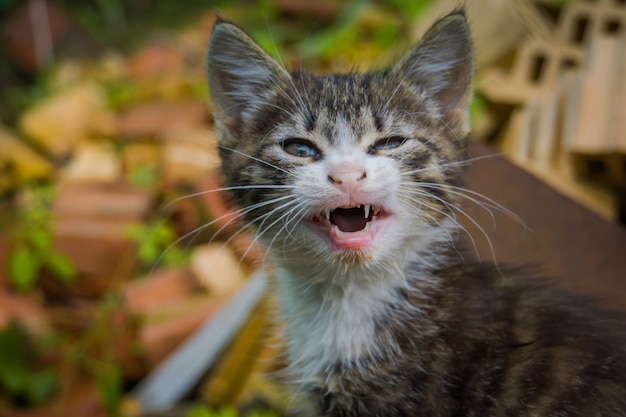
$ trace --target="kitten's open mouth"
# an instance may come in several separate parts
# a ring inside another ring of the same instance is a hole
[[[315,218],[312,222],[317,230],[329,241],[333,250],[363,248],[372,246],[377,242],[378,237],[390,214],[379,207],[370,205],[363,205],[348,208],[340,207],[333,209],[329,209]]]
[[[378,214],[379,210],[374,209],[369,205],[361,205],[360,207],[348,208],[337,208],[327,213],[327,220],[342,232],[348,232],[348,233],[361,231],[368,227],[368,223],[373,219],[374,215]]]

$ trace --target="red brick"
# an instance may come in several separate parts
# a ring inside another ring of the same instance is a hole
[[[64,285],[54,278],[46,277],[42,280],[42,286],[49,294],[57,296],[73,296],[96,297],[102,295],[114,285],[131,276],[136,265],[135,244],[129,240],[126,234],[130,224],[145,221],[152,204],[152,198],[146,191],[123,186],[68,185],[61,188],[53,205],[53,214],[52,231],[55,248],[69,259],[76,268],[77,280],[69,285]]]
[[[162,44],[153,44],[143,49],[133,56],[128,62],[127,69],[127,73],[130,79],[141,80],[147,77],[152,77],[170,74],[174,72],[181,71],[185,65],[183,53],[180,49],[173,46]]]
[[[134,187],[116,184],[111,185],[78,184],[68,185],[60,187],[52,208],[54,216],[58,218],[96,218],[126,220],[136,220],[144,218],[151,207],[152,199],[148,191]]]
[[[188,269],[180,268],[178,269],[168,269],[160,270],[146,277],[139,278],[126,283],[123,292],[124,300],[125,304],[131,312],[135,314],[139,313],[146,314],[155,313],[162,309],[164,305],[174,303],[184,299],[189,296],[195,291],[200,288]]]
[[[0,324],[0,329],[5,327],[13,322],[17,322],[33,333],[38,334],[45,334],[50,328],[47,316],[37,301],[33,296],[29,295],[16,294],[6,290],[7,289],[0,288]]]
[[[206,125],[208,118],[208,114],[207,105],[201,101],[183,101],[185,102],[163,103],[153,103],[141,105],[130,109],[120,116],[118,129],[120,136],[132,139],[142,139],[160,137],[171,131],[179,129],[200,128]]]

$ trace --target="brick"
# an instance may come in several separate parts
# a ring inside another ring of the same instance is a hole
[[[184,56],[180,49],[168,44],[160,43],[155,43],[142,49],[134,55],[128,60],[126,70],[128,77],[132,80],[141,80],[147,78],[161,76],[184,70],[185,64]]]
[[[197,280],[212,294],[219,296],[230,293],[240,286],[247,274],[246,265],[241,262],[230,247],[222,243],[215,243],[213,244],[199,246],[195,248],[191,256],[190,266]]]
[[[598,0],[591,2],[569,2],[564,5],[559,24],[555,30],[554,37],[559,42],[581,47],[586,47],[593,38],[610,34],[614,34],[626,31],[626,6],[623,2],[611,0]]]
[[[626,134],[621,125],[626,126],[626,99],[623,93],[626,92],[626,20],[622,36],[599,34],[591,39],[587,66],[578,79],[575,92],[570,99],[570,105],[573,109],[568,122],[568,131],[572,133],[568,147],[575,170],[579,175],[601,181],[613,187],[626,187]]]
[[[47,177],[52,171],[52,164],[45,158],[39,154],[20,138],[8,130],[0,126],[0,149],[3,149],[0,153],[0,169],[7,168],[9,173],[20,183],[33,179],[39,179]]]
[[[136,267],[135,246],[126,236],[129,225],[145,220],[152,205],[152,196],[147,191],[121,185],[65,185],[60,187],[57,197],[52,206],[52,231],[54,247],[71,261],[78,273],[77,280],[68,285],[48,277],[42,281],[42,286],[49,294],[57,296],[71,296],[97,297],[109,290],[114,284],[132,276]]]
[[[129,143],[123,148],[122,163],[124,172],[127,177],[132,177],[138,170],[149,169],[156,173],[162,165],[162,151],[161,147],[153,143]]]
[[[171,131],[165,135],[163,151],[163,171],[164,181],[169,184],[176,183],[202,184],[208,177],[213,176],[219,165],[219,157],[217,153],[217,140],[213,131],[205,128],[197,129],[184,129]]]
[[[0,288],[0,317],[0,329],[6,327],[13,322],[18,322],[31,332],[37,334],[46,334],[50,329],[48,319],[40,304],[33,296],[24,294],[18,294],[8,291],[4,288]]]
[[[221,238],[225,238],[235,233],[240,229],[241,225],[239,221],[236,209],[228,204],[228,199],[226,196],[226,192],[222,191],[223,185],[217,178],[207,178],[206,182],[200,187],[202,192],[199,197],[207,211],[210,219],[214,222],[214,230],[220,230],[220,233],[214,237]]]
[[[559,76],[564,68],[574,69],[580,67],[584,58],[584,51],[580,48],[571,45],[554,43],[540,39],[531,39],[522,43],[518,50],[511,70],[507,73],[498,68],[488,71],[478,81],[480,91],[485,97],[494,102],[516,105],[524,105],[539,94],[553,89],[556,85]]]
[[[135,107],[128,110],[121,115],[119,119],[118,131],[121,136],[131,139],[159,138],[174,130],[196,128],[200,128],[204,127],[208,118],[207,105],[200,101],[181,101],[183,102],[154,103],[146,104]]]
[[[97,130],[102,118],[108,119],[109,111],[106,107],[102,87],[91,81],[84,81],[63,89],[47,97],[21,115],[19,122],[20,132],[57,159],[62,159],[68,156],[79,140],[85,139]]]
[[[73,185],[68,184],[60,186],[52,209],[54,217],[71,219],[82,218],[95,218],[125,220],[133,221],[143,219],[151,209],[152,197],[148,191],[130,186],[117,184],[109,185],[77,184]]]
[[[61,182],[78,183],[114,183],[121,179],[122,170],[121,163],[112,145],[110,144],[80,143],[77,147],[72,159],[59,173]]]
[[[149,314],[159,312],[165,305],[181,301],[190,296],[200,288],[197,282],[192,275],[191,271],[185,268],[176,268],[174,269],[166,269],[160,270],[148,276],[135,279],[126,283],[123,290],[124,304],[135,314]]]

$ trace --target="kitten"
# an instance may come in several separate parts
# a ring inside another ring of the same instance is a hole
[[[465,191],[461,188],[473,64],[470,34],[464,13],[459,9],[435,23],[422,40],[389,70],[362,74],[337,74],[317,76],[304,71],[289,73],[234,24],[220,20],[214,26],[208,54],[208,75],[225,180],[244,217],[267,248],[276,267],[277,290],[290,364],[298,391],[306,394],[313,415],[335,416],[626,416],[626,340],[620,318],[526,276],[523,270],[509,269],[461,259],[455,248],[458,225],[454,217]]]

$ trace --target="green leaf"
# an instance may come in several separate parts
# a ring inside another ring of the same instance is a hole
[[[473,124],[486,109],[486,101],[482,96],[478,94],[474,94],[472,101],[469,107],[470,120]]]
[[[98,375],[97,380],[100,397],[109,415],[117,415],[122,397],[122,387],[123,383],[121,373],[117,367],[113,366],[103,366]]]
[[[148,190],[153,190],[158,184],[158,179],[157,170],[155,166],[149,165],[139,165],[134,169],[130,172],[129,179],[132,185]]]
[[[44,252],[51,250],[52,246],[52,238],[51,234],[47,231],[42,229],[36,229],[29,232],[28,237],[29,242],[32,243],[33,248],[39,253]]]
[[[137,254],[139,258],[145,265],[149,265],[157,259],[160,253],[160,249],[152,242],[142,242],[139,246]]]
[[[10,280],[14,287],[19,290],[22,291],[32,288],[36,281],[41,267],[41,260],[35,253],[28,248],[23,246],[20,246],[13,251],[8,260],[8,271]]]
[[[139,242],[146,231],[145,227],[139,223],[133,223],[128,225],[124,229],[124,235],[127,239]]]
[[[20,369],[24,367],[27,360],[27,356],[28,350],[26,349],[24,337],[20,330],[14,326],[12,326],[0,331],[0,382],[20,372]]]
[[[37,405],[41,404],[49,398],[50,398],[57,388],[57,377],[55,373],[51,371],[42,371],[40,372],[32,373],[28,379],[25,395],[30,403]]]
[[[76,270],[74,266],[68,258],[63,255],[59,253],[52,253],[46,261],[46,266],[50,269],[54,276],[64,283],[67,284],[72,282],[76,276]]]
[[[12,326],[0,331],[0,392],[7,392],[14,400],[25,401],[29,404],[40,404],[52,395],[57,385],[57,378],[53,371],[33,371],[30,367],[33,362],[33,353],[30,349],[24,333],[19,327]]]
[[[203,405],[201,405],[194,408],[185,414],[185,417],[212,417],[213,415],[208,407]]]

